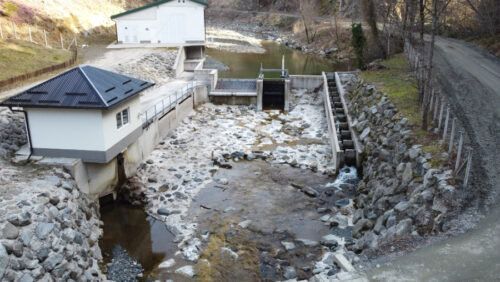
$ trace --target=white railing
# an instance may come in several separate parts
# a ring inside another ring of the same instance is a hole
[[[181,102],[187,98],[191,95],[195,88],[205,86],[210,90],[210,82],[190,82],[185,86],[181,88],[174,91],[171,91],[160,100],[156,102],[150,107],[145,110],[142,115],[143,117],[143,127],[145,127],[152,123],[155,119],[162,116],[167,113],[174,108]]]

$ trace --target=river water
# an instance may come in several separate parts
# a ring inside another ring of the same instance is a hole
[[[261,62],[264,68],[271,69],[281,69],[282,65],[282,56],[285,56],[285,68],[288,69],[290,74],[319,75],[324,71],[348,71],[353,69],[353,65],[349,62],[337,63],[318,55],[312,54],[306,54],[302,52],[271,41],[264,41],[262,44],[266,52],[262,54],[250,53],[235,53],[214,49],[207,49],[207,55],[212,58],[225,64],[231,68],[227,71],[219,71],[219,77],[226,78],[258,78]],[[264,77],[271,78],[279,77],[279,73],[266,73]]]

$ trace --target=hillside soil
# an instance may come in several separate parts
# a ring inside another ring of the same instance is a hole
[[[38,70],[43,68],[62,63],[69,60],[72,56],[72,52],[54,48],[50,49],[25,41],[8,39],[10,40],[0,40],[0,68],[3,70],[0,73],[0,81],[13,77]]]

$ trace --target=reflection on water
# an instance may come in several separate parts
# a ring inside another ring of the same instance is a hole
[[[103,237],[99,241],[99,245],[103,253],[105,263],[110,262],[112,258],[110,257],[112,248],[118,244],[122,245],[127,251],[133,259],[137,260],[143,267],[146,275],[160,263],[167,258],[173,257],[177,247],[173,242],[174,237],[166,228],[165,224],[152,218],[147,215],[142,207],[135,207],[125,203],[116,202],[104,205],[101,209],[101,219],[104,223],[103,229],[104,233]]]
[[[260,64],[262,63],[264,68],[281,68],[282,62],[282,56],[285,55],[285,67],[289,70],[290,74],[315,75],[319,75],[323,71],[345,71],[352,70],[352,64],[348,63],[334,63],[321,56],[312,54],[307,54],[270,41],[264,41],[263,46],[266,50],[265,54],[243,53],[236,53],[214,49],[207,49],[207,55],[225,64],[230,67],[230,71],[219,71],[219,77],[244,78],[255,78],[259,75]],[[266,73],[264,77],[271,78],[275,78],[279,77],[279,73]]]

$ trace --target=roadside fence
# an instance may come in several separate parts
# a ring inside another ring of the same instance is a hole
[[[429,112],[430,120],[434,127],[434,131],[438,134],[443,144],[447,149],[448,159],[449,163],[457,177],[463,177],[463,184],[466,188],[469,182],[473,151],[471,147],[464,144],[464,131],[457,131],[457,115],[453,113],[449,103],[443,95],[441,95],[441,91],[431,83],[430,88],[426,91],[430,91],[430,95]],[[423,55],[409,41],[405,41],[405,49],[411,69],[415,72],[417,78],[419,90],[424,87],[427,73]]]

